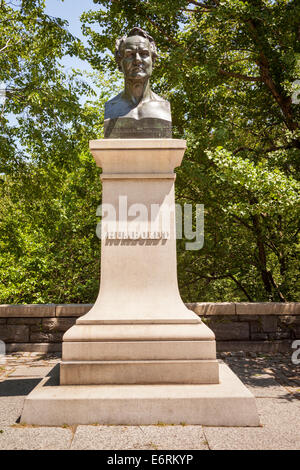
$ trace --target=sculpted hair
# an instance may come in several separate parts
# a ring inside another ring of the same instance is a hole
[[[115,59],[118,66],[119,70],[121,70],[120,64],[122,57],[123,52],[122,52],[125,41],[127,37],[134,36],[140,36],[145,38],[149,40],[153,64],[154,64],[155,60],[158,56],[155,42],[152,36],[151,36],[145,31],[141,28],[137,27],[133,27],[128,34],[121,37],[116,40],[115,49]]]

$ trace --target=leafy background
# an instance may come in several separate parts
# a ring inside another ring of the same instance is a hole
[[[86,43],[70,34],[66,21],[46,15],[44,0],[20,0],[17,6],[8,1],[0,0],[0,80],[8,85],[6,100],[0,114],[0,303],[93,302],[99,290],[100,243],[94,231],[97,223],[96,209],[101,200],[99,173],[88,150],[88,140],[103,137],[103,111],[105,101],[119,90],[121,80],[113,59],[114,40],[137,24],[145,29],[156,39],[159,55],[152,78],[152,89],[171,102],[174,138],[186,138],[188,147],[182,166],[177,170],[176,199],[179,203],[205,204],[205,244],[200,251],[185,251],[185,240],[178,240],[178,273],[180,290],[184,301],[299,301],[299,204],[300,106],[291,99],[300,72],[300,2],[285,0],[218,1],[156,0],[94,0],[97,9],[84,12],[81,21]],[[88,78],[80,71],[66,72],[60,62],[66,55],[84,60],[94,71]],[[95,96],[91,82],[99,92]]]

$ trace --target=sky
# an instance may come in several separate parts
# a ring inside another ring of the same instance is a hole
[[[93,10],[98,10],[100,5],[95,5],[92,0],[46,0],[46,13],[49,15],[67,20],[69,24],[68,29],[72,34],[82,40],[85,45],[87,45],[86,38],[82,34],[81,29],[80,16],[84,11]],[[92,72],[92,68],[87,61],[82,61],[77,58],[67,56],[63,58],[62,63],[67,69],[74,68],[89,72]]]
[[[69,24],[68,29],[72,34],[82,40],[82,41],[87,46],[87,39],[82,35],[80,17],[84,11],[93,10],[98,10],[100,5],[95,5],[92,0],[45,0],[46,7],[45,11],[49,16],[59,17],[67,20]],[[94,71],[87,61],[83,61],[75,57],[66,56],[61,60],[61,64],[65,67],[66,71],[71,70],[73,68],[88,72]],[[5,84],[0,83],[0,111],[5,99],[2,95],[1,89],[5,88]],[[7,117],[12,125],[16,124],[16,119],[14,115],[8,115]],[[94,88],[97,94],[97,89],[92,81],[87,78],[84,79]],[[80,101],[84,103],[84,97],[81,97]]]
[[[95,10],[95,11],[99,9],[99,5],[95,5],[92,0],[46,0],[46,13],[52,16],[56,16],[68,20],[69,24],[69,30],[71,33],[84,40],[84,37],[81,32],[80,18],[81,14],[85,11],[91,10]]]

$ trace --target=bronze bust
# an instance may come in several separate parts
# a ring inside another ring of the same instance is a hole
[[[170,103],[160,97],[151,90],[149,82],[155,60],[157,56],[156,46],[152,37],[141,28],[135,27],[130,31],[128,35],[122,37],[116,41],[115,57],[120,71],[124,73],[124,79],[125,83],[124,90],[105,104],[104,129],[105,138],[172,138]]]

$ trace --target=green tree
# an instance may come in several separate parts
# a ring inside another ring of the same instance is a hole
[[[88,37],[90,47],[86,48],[68,32],[66,21],[45,15],[43,0],[20,0],[19,6],[0,0],[0,80],[7,85],[6,100],[0,111],[0,303],[45,302],[91,302],[98,292],[100,245],[95,233],[97,206],[101,198],[99,173],[88,150],[88,140],[103,137],[103,108],[105,100],[119,91],[118,74],[111,80],[116,68],[113,57],[114,40],[137,24],[149,31],[156,40],[160,53],[152,80],[154,90],[171,102],[174,138],[187,138],[188,148],[182,166],[177,170],[177,202],[205,205],[205,245],[201,251],[185,251],[185,240],[178,240],[178,268],[181,291],[185,300],[222,301],[288,301],[299,300],[299,225],[299,104],[292,101],[295,81],[299,76],[299,39],[300,7],[298,2],[287,0],[216,1],[160,0],[97,0],[99,11],[85,13],[82,18],[84,34]],[[97,100],[78,73],[66,74],[60,62],[66,53],[89,61],[95,70],[94,79],[101,93]]]
[[[112,51],[114,40],[136,24],[143,27],[155,38],[161,54],[153,76],[154,90],[171,101],[174,137],[188,139],[188,149],[177,179],[177,201],[205,204],[205,246],[200,252],[184,251],[184,242],[179,242],[179,278],[184,298],[210,301],[227,300],[286,301],[299,300],[299,292],[297,258],[299,251],[299,234],[298,217],[300,132],[299,127],[300,107],[291,100],[295,81],[299,76],[299,41],[300,7],[299,2],[287,0],[227,0],[223,1],[153,0],[94,0],[99,6],[99,11],[84,14],[82,20],[91,45],[88,55],[91,64],[100,71],[115,68]]]
[[[108,80],[101,74],[93,81],[100,89],[100,96],[96,100],[91,89],[75,71],[67,75],[61,64],[61,59],[66,55],[80,55],[84,49],[81,43],[68,32],[66,21],[50,17],[44,13],[44,0],[22,0],[18,5],[5,1],[0,1],[0,78],[7,86],[5,103],[0,112],[0,285],[0,303],[73,302],[88,302],[94,300],[99,287],[99,270],[100,244],[95,232],[97,220],[96,209],[101,199],[101,188],[98,171],[88,149],[88,140],[102,136],[104,102],[107,98],[105,90],[109,90]]]
[[[1,127],[0,144],[0,172],[6,173],[17,170],[18,166],[22,167],[27,156],[38,161],[49,161],[49,153],[52,160],[61,158],[62,152],[73,153],[74,143],[69,137],[67,130],[68,126],[79,126],[82,122],[81,108],[79,102],[80,96],[87,91],[87,85],[75,75],[71,76],[66,74],[60,64],[60,60],[66,55],[72,56],[77,55],[82,47],[81,43],[68,32],[66,21],[46,15],[44,11],[45,4],[44,0],[23,0],[12,6],[5,0],[0,1],[0,82],[6,86],[5,96],[5,102],[0,110],[0,123]]]

